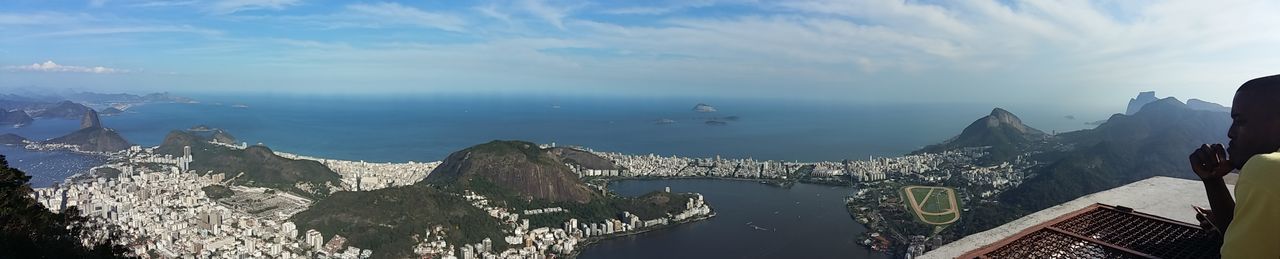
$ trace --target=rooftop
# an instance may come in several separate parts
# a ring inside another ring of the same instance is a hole
[[[1063,218],[1072,213],[1081,213],[1099,203],[1130,208],[1142,214],[1198,226],[1192,206],[1209,207],[1203,186],[1199,181],[1165,177],[1153,177],[1112,189],[1084,196],[1071,201],[1036,212],[992,229],[965,237],[924,254],[921,258],[955,258],[988,245],[996,243],[1019,234],[1027,234],[1024,230],[1043,225],[1052,220]],[[1234,185],[1228,185],[1229,190],[1234,190]]]
[[[1088,258],[1217,258],[1221,244],[1212,233],[1201,230],[1198,226],[1134,211],[1130,208],[1096,204],[1025,230],[1014,236],[960,256],[959,258],[1044,258],[1055,257]]]

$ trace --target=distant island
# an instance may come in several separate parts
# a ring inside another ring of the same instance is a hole
[[[115,115],[123,113],[125,111],[116,107],[107,107],[100,112],[100,114],[105,115]]]
[[[708,113],[717,112],[716,108],[710,105],[703,103],[699,103],[693,107],[692,110],[696,112],[704,113]]]

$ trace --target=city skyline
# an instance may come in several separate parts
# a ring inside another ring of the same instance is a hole
[[[527,93],[587,95],[779,97],[877,102],[962,100],[988,102],[1053,100],[1085,106],[1114,105],[1115,101],[1149,89],[1182,99],[1198,98],[1229,105],[1232,90],[1247,79],[1272,74],[1280,51],[1264,47],[1280,42],[1280,37],[1263,32],[1280,24],[1271,14],[1280,6],[1268,1],[955,1],[668,1],[637,4],[531,0],[484,2],[373,1],[338,4],[299,0],[148,1],[96,0],[55,2],[15,1],[0,4],[0,45],[0,89],[77,89],[103,92],[138,91],[343,94],[432,93]]]

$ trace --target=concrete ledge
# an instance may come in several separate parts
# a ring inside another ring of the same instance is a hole
[[[1203,185],[1200,181],[1165,177],[1154,177],[1112,189],[1084,196],[1068,202],[1033,213],[995,228],[968,236],[924,254],[921,258],[954,258],[967,252],[1009,237],[1027,228],[1097,203],[1129,207],[1140,212],[1198,225],[1192,205],[1209,208]],[[1228,185],[1229,190],[1234,191],[1234,185]]]

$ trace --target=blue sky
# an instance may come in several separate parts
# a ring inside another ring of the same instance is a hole
[[[97,91],[249,92],[342,94],[459,93],[532,93],[582,95],[731,96],[888,102],[966,101],[971,102],[1049,102],[1113,106],[1143,90],[1157,90],[1160,96],[1194,97],[1228,104],[1235,86],[1251,78],[1280,73],[1280,2],[1263,0],[1173,1],[1007,1],[985,0],[929,1],[876,0],[858,1],[816,0],[767,1],[705,0],[667,1],[569,1],[535,0],[491,1],[135,0],[55,1],[41,0],[7,0],[0,3],[0,89],[79,89]]]

